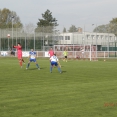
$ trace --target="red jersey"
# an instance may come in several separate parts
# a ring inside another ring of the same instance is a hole
[[[12,47],[17,49],[17,53],[18,59],[21,59],[22,57],[22,46],[14,46]]]
[[[13,47],[17,49],[17,53],[20,54],[22,54],[22,46],[15,46]]]
[[[54,51],[52,50],[51,50],[47,53],[51,56],[50,57],[54,55]]]

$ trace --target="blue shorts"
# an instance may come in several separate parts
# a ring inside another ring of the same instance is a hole
[[[30,62],[36,62],[36,59],[30,59]]]
[[[59,64],[56,62],[52,61],[51,63],[52,67],[53,65],[57,66]]]

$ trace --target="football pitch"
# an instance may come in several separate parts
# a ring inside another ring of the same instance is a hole
[[[38,58],[37,60],[40,66],[41,70],[37,69],[34,63],[31,63],[30,68],[26,71],[26,66],[29,59],[25,59],[26,64],[23,64],[23,68],[21,69],[18,63],[17,58],[11,57],[12,58],[2,57],[0,59],[0,117],[116,117],[117,115],[117,60],[108,60],[104,62],[103,60],[96,61],[80,60],[70,60],[67,62],[60,61],[61,64],[62,74],[59,73],[56,67],[54,67],[53,71],[54,72],[50,73],[50,65],[49,60],[45,59]]]

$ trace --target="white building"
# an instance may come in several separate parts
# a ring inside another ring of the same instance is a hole
[[[91,45],[89,44],[96,46],[97,46],[97,51],[106,50],[108,50],[108,47],[113,46],[114,42],[116,42],[117,38],[114,34],[110,33],[100,33],[92,32],[94,33],[86,32],[81,33],[75,32],[73,33],[62,33],[58,35],[56,35],[56,36],[58,40],[58,44],[63,45]]]

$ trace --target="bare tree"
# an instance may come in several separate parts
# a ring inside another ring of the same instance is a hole
[[[35,27],[36,26],[32,23],[28,23],[30,24],[24,24],[26,25],[22,28],[24,28],[24,32],[29,33],[34,33]]]

